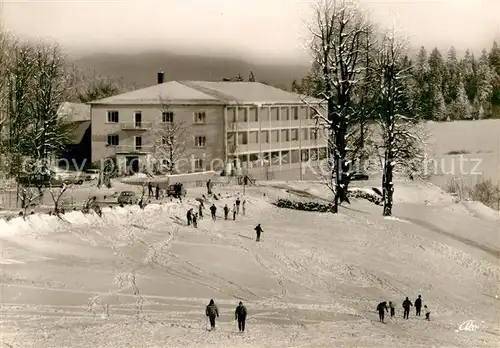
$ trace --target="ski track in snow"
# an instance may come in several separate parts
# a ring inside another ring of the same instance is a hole
[[[170,346],[175,347],[279,347],[291,346],[330,347],[335,346],[378,347],[496,347],[500,342],[495,327],[498,302],[492,295],[497,290],[499,267],[484,260],[476,259],[462,251],[420,235],[410,228],[413,221],[405,216],[405,222],[375,217],[366,212],[370,208],[362,205],[337,215],[309,213],[277,208],[269,204],[271,197],[290,194],[310,199],[319,198],[313,189],[305,191],[290,185],[276,184],[274,188],[249,188],[247,216],[238,216],[236,221],[224,221],[220,216],[214,224],[206,214],[198,229],[186,226],[184,219],[186,208],[195,206],[196,202],[168,203],[162,206],[148,206],[143,212],[138,209],[105,209],[103,219],[92,216],[81,217],[76,213],[68,214],[66,222],[35,217],[29,222],[17,222],[20,231],[17,235],[12,229],[0,236],[8,256],[2,255],[5,265],[1,276],[3,285],[2,326],[4,345],[31,347],[39,346],[62,347]],[[407,322],[401,318],[400,302],[408,295],[412,301],[419,292],[430,305],[432,322],[412,318]],[[243,300],[249,308],[248,331],[243,335],[236,334],[231,316],[238,300]],[[113,274],[135,274],[142,301],[142,321],[134,320],[138,297],[133,292],[133,283],[118,288],[113,282]],[[212,295],[222,311],[217,330],[206,334],[204,307]],[[381,299],[396,301],[396,317],[380,324],[374,308]],[[211,266],[209,255],[185,253],[193,250],[217,250],[218,257],[227,258],[224,266]],[[477,320],[480,327],[478,332],[454,332],[464,320]],[[254,264],[244,271],[252,279],[262,279],[262,283],[234,275],[233,266],[242,267]],[[261,221],[264,231],[261,243],[255,242],[253,228]],[[93,314],[87,312],[84,298],[94,298]],[[219,209],[225,203],[231,206],[232,198],[215,201]],[[469,239],[468,246],[480,248],[479,244]],[[422,226],[433,233],[444,234],[430,227]],[[111,309],[109,316],[104,313],[106,306]],[[86,272],[94,277],[85,281]],[[23,268],[24,263],[35,269]]]

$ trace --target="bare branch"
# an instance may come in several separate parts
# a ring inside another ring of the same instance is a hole
[[[177,169],[179,161],[186,152],[186,146],[188,127],[186,123],[182,121],[177,121],[174,113],[169,111],[170,107],[165,99],[160,96],[159,98],[162,112],[162,123],[154,130],[156,137],[156,142],[155,151],[153,155],[159,166],[166,168],[169,173],[174,173]]]
[[[58,218],[62,219],[61,214],[64,213],[64,208],[60,208],[60,199],[71,185],[67,185],[63,183],[63,186],[58,190],[53,190],[55,189],[51,187],[50,186],[48,190],[50,194],[54,204],[54,208],[53,212]]]

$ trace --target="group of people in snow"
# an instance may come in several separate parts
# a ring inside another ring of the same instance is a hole
[[[247,310],[241,301],[240,301],[235,311],[235,319],[238,323],[238,327],[240,332],[245,332],[245,325],[247,314]],[[219,317],[219,313],[218,308],[213,299],[212,298],[206,308],[205,313],[208,318],[210,322],[211,330],[215,330],[215,320]]]
[[[203,209],[205,209],[204,203],[202,199],[197,199],[199,203],[198,207],[198,211],[199,212],[195,213],[193,208],[188,209],[186,216],[188,226],[192,226],[197,228],[198,220],[203,219]],[[242,215],[246,215],[246,200],[241,200],[239,195],[238,195],[233,206],[232,212],[233,216],[233,220],[236,220],[236,216],[240,213],[240,206]],[[211,217],[213,221],[216,221],[217,208],[214,202],[209,208],[211,213]],[[263,229],[259,223],[254,229],[256,233],[256,241],[259,242]],[[224,215],[224,219],[228,221],[230,210],[227,204],[223,207]],[[210,182],[207,182],[207,190],[210,186]]]
[[[404,318],[409,320],[410,307],[415,306],[416,312],[416,316],[421,316],[422,302],[421,295],[419,295],[415,302],[414,306],[408,297],[403,301],[402,306],[404,310]],[[379,316],[379,321],[384,323],[385,312],[390,310],[390,314],[391,318],[395,316],[395,304],[390,300],[388,306],[386,301],[385,301],[378,304],[377,309]],[[425,313],[426,320],[430,320],[430,312],[428,309],[427,305],[424,305]]]

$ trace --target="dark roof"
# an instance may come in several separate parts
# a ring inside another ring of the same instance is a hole
[[[75,122],[67,123],[67,126],[70,133],[69,136],[69,141],[66,143],[74,145],[80,144],[85,134],[85,133],[90,126],[91,125],[91,121],[77,121]]]

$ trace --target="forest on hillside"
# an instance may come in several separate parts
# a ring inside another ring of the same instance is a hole
[[[417,55],[409,60],[411,67],[411,81],[408,85],[413,100],[421,117],[426,120],[443,121],[500,118],[500,49],[497,42],[494,42],[490,50],[483,49],[479,58],[466,49],[464,56],[459,58],[456,50],[453,46],[444,54],[436,47],[429,52],[425,47],[421,47]],[[317,67],[313,67],[309,75],[299,81],[294,80],[291,87],[292,91],[320,96],[322,88],[321,78],[317,72]]]

